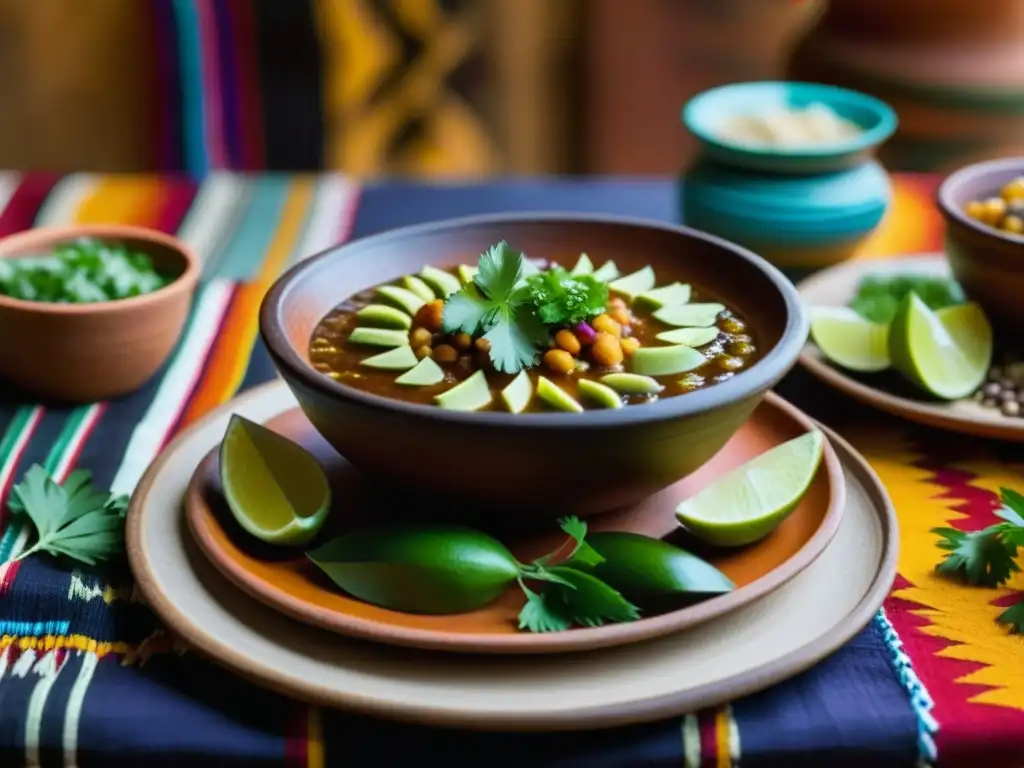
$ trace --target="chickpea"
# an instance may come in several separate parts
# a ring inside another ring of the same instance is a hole
[[[485,354],[489,352],[491,348],[491,344],[489,340],[485,338],[481,337],[476,339],[474,343],[474,347],[480,352]]]
[[[459,357],[457,350],[453,346],[446,344],[441,344],[434,348],[433,353],[433,358],[439,363],[454,363]]]
[[[463,351],[471,349],[474,341],[469,334],[464,332],[459,332],[453,338],[453,343],[456,348]]]
[[[441,330],[442,326],[444,307],[444,300],[438,299],[425,304],[418,310],[414,319],[416,324],[424,328],[433,333]]]
[[[596,364],[605,367],[611,367],[617,365],[622,362],[624,355],[620,340],[615,335],[605,332],[599,332],[592,348],[592,356]]]
[[[575,356],[579,355],[582,346],[574,333],[567,329],[562,329],[557,332],[554,338],[555,343],[558,347],[567,352],[571,355]]]
[[[986,218],[986,210],[983,202],[976,200],[972,200],[966,204],[965,209],[966,215],[976,220],[984,222]]]
[[[428,345],[421,345],[415,348],[414,352],[417,358],[422,359],[427,357],[431,357],[433,352],[432,348]]]
[[[1006,213],[1007,209],[1006,201],[999,197],[993,197],[984,201],[984,217],[982,220],[986,223],[993,225],[997,225]]]
[[[605,333],[617,338],[621,337],[622,333],[622,326],[607,314],[601,314],[594,318],[591,324],[598,334]]]
[[[424,327],[416,327],[410,334],[410,345],[415,348],[421,347],[425,345],[429,347],[432,342],[432,333]]]
[[[628,326],[632,321],[632,317],[628,309],[624,307],[617,307],[609,311],[608,314],[613,320],[623,326]]]
[[[607,303],[608,310],[624,309],[628,309],[628,306],[624,299],[618,296],[612,296]]]
[[[730,316],[720,322],[719,327],[726,332],[737,334],[742,333],[746,330],[746,326],[744,322],[738,318]]]
[[[543,357],[544,364],[554,372],[562,374],[567,374],[575,368],[575,361],[570,353],[561,349],[551,349],[546,352]]]
[[[754,345],[745,341],[733,341],[728,346],[728,351],[730,354],[742,357],[751,355],[755,350]]]
[[[745,364],[743,360],[737,357],[728,356],[724,356],[718,359],[718,366],[725,371],[730,372],[737,371],[744,367]]]
[[[634,337],[628,337],[620,339],[620,346],[625,356],[630,357],[641,345],[639,340]]]
[[[1024,233],[1024,219],[1015,215],[1007,215],[1002,224],[1002,228],[1006,231],[1015,234],[1020,234]]]
[[[1015,201],[1024,201],[1024,175],[1014,179],[1003,187],[1001,191],[1001,196],[1006,202],[1011,203]]]

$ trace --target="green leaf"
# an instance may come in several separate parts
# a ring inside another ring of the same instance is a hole
[[[997,622],[1010,625],[1012,635],[1024,632],[1024,595],[1016,604],[1009,607],[998,616]]]
[[[464,332],[473,335],[483,326],[494,310],[494,304],[488,299],[480,294],[474,285],[470,284],[459,291],[449,296],[445,303],[442,318],[442,330],[446,333]]]
[[[1003,503],[1003,507],[995,512],[996,515],[1012,525],[1024,528],[1024,495],[1013,490],[1004,487],[1000,489],[1000,496]]]
[[[945,558],[937,567],[937,571],[941,574],[959,579],[969,584],[978,586],[995,587],[1005,583],[1012,574],[1021,570],[1014,560],[1019,546],[1004,539],[1001,526],[997,525],[975,532],[964,532],[951,528],[936,528],[931,531],[942,537],[936,546],[947,551]]]
[[[532,276],[527,280],[532,302],[536,308],[536,314],[542,322],[548,325],[573,325],[605,311],[608,298],[608,286],[589,275],[573,276],[564,269],[555,267]]]
[[[564,532],[574,540],[575,547],[566,559],[587,566],[597,566],[606,559],[590,546],[585,540],[588,530],[587,524],[574,515],[558,521]]]
[[[490,343],[489,358],[498,371],[513,374],[535,365],[539,352],[529,327],[502,313],[499,319],[482,337]]]
[[[108,493],[96,490],[91,483],[91,472],[79,469],[71,473],[62,486],[57,484],[40,465],[33,465],[19,484],[14,487],[11,508],[16,514],[25,514],[32,521],[36,536],[35,543],[20,555],[19,559],[41,551],[57,556],[63,556],[91,565],[123,554],[123,534],[125,497],[111,497]]]
[[[478,271],[474,279],[476,285],[484,295],[493,301],[503,303],[509,299],[522,275],[524,257],[522,253],[511,249],[506,241],[502,241],[481,255],[478,264]]]
[[[550,599],[549,595],[534,592],[520,582],[521,587],[526,595],[527,600],[520,612],[518,618],[519,629],[537,633],[542,633],[563,631],[570,628],[571,623],[564,615],[553,610],[549,603]]]
[[[963,303],[966,299],[961,286],[951,279],[931,276],[913,275],[868,275],[861,280],[856,294],[850,305],[856,312],[869,321],[882,324],[889,324],[895,316],[899,304],[906,294],[913,291],[933,310]]]
[[[627,622],[639,619],[639,610],[618,592],[599,579],[587,573],[565,566],[556,566],[549,570],[572,584],[575,589],[568,589],[558,586],[550,587],[544,592],[549,598],[547,602],[550,608],[574,624],[586,627],[601,626],[608,622]]]

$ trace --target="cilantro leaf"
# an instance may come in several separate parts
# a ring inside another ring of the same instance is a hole
[[[506,301],[512,294],[522,275],[524,260],[523,254],[510,248],[507,242],[503,241],[487,250],[479,259],[478,271],[474,279],[476,285],[486,297],[499,302]]]
[[[869,321],[882,324],[889,324],[895,316],[900,302],[909,292],[914,291],[927,306],[934,310],[962,303],[966,300],[963,290],[957,282],[947,278],[918,275],[868,275],[861,280],[855,296],[850,305],[856,312]]]
[[[971,585],[994,587],[1005,583],[1012,574],[1021,570],[1015,561],[1019,545],[1004,537],[1003,525],[995,525],[980,531],[964,532],[951,528],[936,528],[931,531],[942,537],[936,546],[947,551],[944,560],[936,567],[940,574],[960,579]]]
[[[528,598],[518,616],[518,623],[519,629],[537,633],[564,631],[570,628],[571,622],[562,614],[553,609],[550,603],[550,595],[536,593],[520,582],[520,586]]]
[[[548,336],[546,329],[537,317],[528,292],[519,286],[524,264],[523,254],[512,249],[503,241],[482,254],[474,281],[446,299],[442,319],[442,330],[447,333],[462,332],[485,338],[490,344],[488,355],[497,371],[513,374],[535,364],[540,351],[546,344]]]
[[[1024,632],[1024,594],[1019,601],[1015,604],[1009,607],[1000,614],[997,619],[997,623],[1010,625],[1012,635]]]
[[[9,507],[13,513],[26,515],[35,526],[36,542],[21,554],[18,560],[42,550],[54,556],[63,556],[91,565],[123,553],[123,519],[128,500],[122,496],[113,497],[94,488],[91,483],[91,473],[84,470],[77,470],[71,473],[62,485],[57,484],[38,463],[30,468],[21,482],[13,487]]]
[[[996,515],[1014,526],[1024,528],[1024,495],[1006,487],[1000,489],[1000,496],[1003,503],[1003,507],[995,512]]]
[[[588,275],[573,276],[563,268],[555,267],[529,277],[527,283],[539,319],[547,325],[574,325],[605,311],[608,298],[608,288],[606,284]]]
[[[574,589],[567,589],[559,585],[549,586],[544,593],[550,597],[548,604],[556,614],[561,615],[573,624],[586,627],[601,626],[607,622],[625,622],[637,620],[640,616],[638,608],[628,601],[617,591],[593,575],[565,566],[557,566],[550,569],[551,572],[561,577],[573,585]]]
[[[559,523],[563,531],[575,541],[575,547],[569,555],[567,560],[587,566],[597,566],[604,562],[605,558],[584,541],[588,530],[587,524],[575,516],[560,519]]]

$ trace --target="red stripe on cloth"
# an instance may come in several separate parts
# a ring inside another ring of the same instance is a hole
[[[697,713],[700,737],[701,757],[701,768],[716,768],[718,751],[717,746],[716,719],[716,709],[705,709]]]
[[[0,477],[0,533],[4,530],[7,513],[7,499],[17,476],[17,470],[37,428],[41,424],[45,411],[45,407],[39,406],[34,409],[30,422],[26,425],[20,442],[15,453],[10,456],[6,465],[12,471],[5,477]]]
[[[0,579],[0,596],[8,594],[12,588],[14,583],[22,561],[16,560],[0,566],[3,570],[3,575]]]
[[[0,236],[6,236],[32,227],[45,199],[61,177],[61,174],[45,173],[31,173],[24,176],[0,216]]]
[[[222,112],[222,93],[220,67],[220,57],[216,15],[211,7],[210,0],[201,0],[195,4],[199,30],[201,73],[203,93],[205,123],[204,130],[205,140],[209,155],[209,163],[211,170],[226,169],[229,165],[226,153]]]
[[[241,147],[241,169],[249,171],[262,170],[265,166],[265,155],[260,87],[261,83],[256,48],[257,27],[251,0],[225,0],[235,34],[235,45],[237,53],[236,81],[238,86],[240,125],[246,128],[239,140]]]
[[[285,768],[307,768],[309,755],[308,744],[310,705],[295,701],[285,736]]]
[[[184,177],[162,179],[165,194],[159,211],[154,222],[154,228],[173,234],[179,229],[197,193],[197,185]]]

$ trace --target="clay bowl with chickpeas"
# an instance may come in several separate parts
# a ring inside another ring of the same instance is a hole
[[[394,230],[332,248],[291,268],[269,290],[260,309],[260,329],[273,361],[311,423],[340,454],[371,478],[416,493],[426,517],[442,507],[459,510],[454,516],[476,517],[483,509],[494,521],[531,524],[570,514],[591,515],[634,504],[692,473],[718,452],[795,362],[808,333],[808,321],[794,287],[777,269],[744,248],[689,228],[633,219],[573,214],[523,214],[465,218]]]
[[[953,274],[969,297],[980,304],[993,323],[1004,333],[1019,337],[1024,334],[1024,240],[1024,156],[971,164],[958,170],[945,179],[938,190],[938,204],[946,223],[945,249]]]

